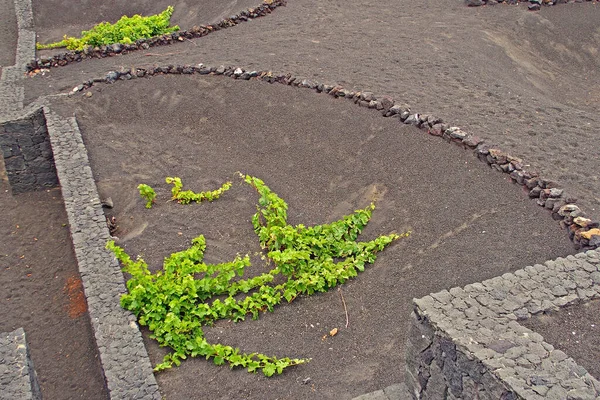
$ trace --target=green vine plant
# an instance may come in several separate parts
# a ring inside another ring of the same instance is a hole
[[[123,16],[115,23],[103,22],[94,26],[88,31],[82,31],[80,38],[64,36],[63,40],[58,42],[47,44],[36,43],[37,50],[60,48],[65,47],[70,50],[82,50],[87,46],[97,46],[108,45],[116,43],[131,44],[140,39],[145,39],[180,30],[179,26],[170,26],[170,20],[174,10],[173,6],[170,6],[162,12],[156,15],[146,16],[135,15],[131,17]]]
[[[189,249],[174,253],[164,261],[163,269],[154,273],[150,272],[146,263],[139,257],[135,261],[120,247],[111,240],[107,245],[121,263],[125,272],[131,275],[127,282],[128,293],[121,296],[121,306],[135,314],[140,324],[148,327],[160,345],[170,347],[173,351],[164,357],[163,362],[155,366],[155,371],[167,369],[187,358],[202,356],[218,365],[228,364],[230,368],[242,367],[251,372],[261,371],[266,377],[282,373],[285,368],[305,363],[310,359],[298,358],[279,358],[257,353],[245,353],[228,345],[208,343],[201,327],[213,325],[217,320],[243,321],[249,316],[256,320],[261,312],[271,311],[283,301],[291,302],[301,295],[310,295],[316,292],[324,292],[353,278],[368,265],[376,261],[377,253],[399,238],[408,236],[411,232],[383,235],[368,242],[357,242],[357,237],[369,221],[375,207],[373,203],[333,223],[308,227],[301,225],[292,226],[287,223],[287,203],[256,177],[241,175],[244,181],[259,193],[257,210],[252,219],[253,227],[266,256],[273,268],[268,272],[246,279],[242,279],[245,269],[251,267],[249,256],[238,256],[232,261],[219,264],[207,264],[203,262],[206,241],[203,235],[194,238]],[[273,283],[277,276],[285,278],[276,280],[281,284]]]
[[[231,188],[232,184],[231,182],[224,183],[220,188],[213,191],[208,191],[196,193],[190,190],[182,191],[183,183],[179,177],[166,177],[166,184],[172,184],[173,186],[171,190],[172,194],[172,200],[176,200],[181,204],[188,204],[192,202],[196,202],[199,203],[205,200],[211,202],[217,199],[225,192]]]
[[[149,209],[151,208],[155,201],[156,195],[156,194],[153,188],[148,185],[144,184],[139,184],[138,187],[139,192],[141,197],[146,200],[146,204],[145,207]]]

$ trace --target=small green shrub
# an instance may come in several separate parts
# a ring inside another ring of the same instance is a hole
[[[177,201],[181,204],[188,204],[192,202],[201,202],[205,200],[210,202],[217,199],[225,192],[231,188],[232,184],[231,182],[226,182],[218,190],[201,192],[197,193],[190,190],[182,191],[183,185],[181,179],[178,177],[166,177],[166,184],[172,184],[173,188],[171,189],[172,195],[172,199]]]
[[[156,197],[156,194],[152,187],[149,186],[145,184],[139,184],[138,187],[139,192],[141,197],[146,200],[146,208],[151,208],[154,201]]]
[[[213,360],[214,364],[245,368],[250,372],[262,371],[265,376],[281,374],[285,368],[304,363],[309,359],[278,358],[256,353],[245,353],[228,345],[208,343],[201,328],[222,319],[242,322],[248,315],[257,320],[261,312],[271,311],[283,301],[293,302],[298,296],[324,292],[355,277],[377,258],[377,253],[401,237],[407,237],[409,233],[383,235],[365,243],[357,241],[358,235],[368,223],[375,208],[373,204],[329,224],[307,227],[301,224],[294,226],[287,224],[287,203],[256,177],[242,175],[242,179],[259,193],[257,213],[252,217],[252,224],[265,256],[273,267],[269,272],[241,280],[246,268],[251,267],[249,256],[237,256],[233,261],[217,264],[207,264],[203,261],[206,244],[205,236],[201,235],[192,240],[191,247],[165,258],[162,270],[152,273],[141,257],[134,261],[124,250],[111,241],[107,245],[131,277],[127,282],[128,293],[121,296],[121,305],[136,315],[140,325],[148,327],[160,346],[169,346],[172,350],[154,370],[158,371],[179,365],[182,359],[201,356]],[[174,197],[181,192],[181,181],[176,178],[167,178],[172,180]]]
[[[167,9],[160,13],[155,15],[143,17],[137,14],[131,17],[123,16],[114,24],[103,22],[95,26],[88,31],[82,31],[81,38],[70,37],[64,36],[64,40],[57,42],[45,45],[38,43],[36,46],[38,50],[65,47],[70,50],[83,50],[85,46],[99,46],[117,43],[128,44],[134,43],[137,39],[143,39],[180,30],[179,26],[170,26],[170,19],[175,9],[170,5]]]

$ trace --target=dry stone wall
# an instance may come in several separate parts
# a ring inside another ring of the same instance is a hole
[[[30,358],[25,333],[23,328],[19,328],[14,331],[6,333],[0,333],[0,400],[41,400],[41,393],[34,368]]]
[[[57,186],[58,180],[54,164],[53,154],[43,113],[39,110],[19,119],[0,123],[0,150],[3,156],[5,168],[13,194]]]
[[[406,383],[413,397],[419,399],[458,399],[505,400],[522,399],[591,400],[600,398],[600,383],[566,354],[545,341],[543,337],[523,326],[519,322],[546,311],[556,310],[562,307],[600,298],[600,251],[587,252],[538,264],[479,283],[470,284],[462,288],[453,288],[414,300],[414,310],[411,317],[411,329],[406,352]]]

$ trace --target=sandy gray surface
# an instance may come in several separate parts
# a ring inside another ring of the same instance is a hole
[[[596,300],[582,305],[567,307],[559,311],[545,314],[526,321],[522,324],[541,334],[547,342],[564,351],[596,378],[600,380],[600,301]]]
[[[32,80],[29,96],[33,97],[48,90],[69,90],[78,83],[116,68],[157,64],[202,62],[211,65],[238,65],[252,69],[271,69],[391,95],[419,112],[432,113],[487,139],[526,161],[546,176],[561,182],[591,215],[600,216],[598,139],[600,87],[598,48],[600,44],[600,8],[596,3],[572,4],[552,8],[544,7],[540,13],[532,13],[521,7],[501,5],[495,7],[467,8],[460,1],[450,0],[426,1],[383,1],[369,7],[356,0],[323,2],[311,0],[294,0],[269,16],[186,43],[113,58],[76,64],[52,71],[46,80]]]
[[[181,367],[156,375],[164,395],[171,399],[204,398],[224,399],[231,398],[269,399],[284,398],[347,399],[397,383],[402,378],[406,325],[412,298],[491,277],[574,251],[564,234],[547,213],[525,197],[521,189],[464,150],[392,119],[384,119],[376,111],[357,107],[351,102],[302,89],[253,81],[236,81],[226,77],[176,76],[170,75],[95,87],[90,98],[80,94],[53,106],[66,115],[76,113],[102,198],[111,196],[119,229],[115,234],[130,253],[140,255],[156,269],[165,255],[186,247],[191,238],[203,232],[208,240],[207,262],[226,262],[238,253],[253,253],[260,250],[249,221],[258,199],[252,189],[239,184],[215,203],[186,206],[169,203],[169,187],[163,182],[166,176],[179,175],[188,187],[197,191],[215,188],[239,171],[259,176],[289,203],[290,223],[325,224],[368,204],[372,196],[378,197],[378,206],[363,238],[386,232],[412,230],[412,236],[388,248],[366,272],[342,288],[351,321],[347,329],[340,296],[335,290],[278,307],[274,313],[236,325],[224,321],[209,331],[209,337],[243,349],[284,356],[314,358],[311,362],[270,380],[258,375],[216,367],[202,359],[187,360]],[[159,194],[156,207],[147,211],[135,188],[140,182],[154,186]],[[163,352],[149,339],[148,348],[153,362],[158,362]],[[322,340],[333,327],[341,331],[336,337]],[[263,264],[255,257],[255,269]],[[311,377],[309,386],[300,382]]]

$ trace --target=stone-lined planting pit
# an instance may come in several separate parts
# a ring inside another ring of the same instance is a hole
[[[331,85],[287,74],[276,74],[271,71],[250,71],[237,67],[225,66],[213,67],[200,63],[196,65],[168,65],[149,68],[131,68],[118,71],[109,71],[105,76],[91,79],[73,88],[73,93],[88,89],[97,83],[114,83],[118,81],[135,79],[167,74],[180,74],[221,75],[242,80],[256,79],[272,83],[276,83],[314,90],[319,93],[325,93],[337,98],[344,98],[350,100],[356,105],[376,110],[384,117],[394,118],[404,124],[416,126],[428,134],[440,137],[447,141],[473,151],[478,158],[499,172],[508,174],[513,182],[522,186],[530,198],[535,200],[538,205],[549,210],[553,219],[560,221],[561,226],[567,230],[568,234],[576,249],[591,250],[600,247],[600,222],[588,218],[586,213],[576,205],[577,199],[569,195],[554,181],[542,178],[536,171],[526,169],[524,161],[505,152],[475,135],[469,134],[433,115],[416,113],[406,104],[398,103],[388,96],[378,96],[368,91],[344,89],[341,85]]]

